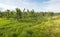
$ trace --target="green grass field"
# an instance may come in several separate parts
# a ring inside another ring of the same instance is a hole
[[[52,18],[52,19],[51,18],[48,19],[47,17],[46,19],[40,19],[36,21],[36,20],[28,20],[28,21],[17,22],[16,20],[10,19],[8,20],[4,18],[0,18],[0,37],[60,37],[60,17]],[[40,21],[42,21],[41,24]],[[47,20],[46,19],[47,19]],[[45,21],[44,21],[45,20]],[[37,23],[38,22],[38,23]]]

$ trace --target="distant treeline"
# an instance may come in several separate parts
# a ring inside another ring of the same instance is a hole
[[[51,16],[60,15],[60,13],[48,12],[35,12],[33,8],[30,12],[28,8],[26,12],[24,7],[24,10],[22,11],[18,8],[16,8],[15,11],[11,11],[7,9],[6,11],[0,11],[0,18],[5,18],[9,19],[10,18],[14,18],[18,20],[21,19],[23,19],[28,18],[26,19],[32,18],[30,19],[35,18],[43,17],[44,15],[44,17],[47,16]]]

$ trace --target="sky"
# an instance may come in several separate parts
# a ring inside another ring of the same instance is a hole
[[[4,10],[8,9],[11,10],[15,10],[15,8],[20,8],[22,10],[25,8],[30,10],[33,9],[36,11],[51,11],[56,12],[60,12],[60,0],[0,0],[0,10]]]

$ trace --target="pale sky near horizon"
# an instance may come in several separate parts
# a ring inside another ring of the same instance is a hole
[[[53,12],[57,11],[55,12],[60,12],[60,0],[0,0],[0,10],[4,10],[8,9],[13,10],[17,7],[21,9],[27,8],[25,9],[31,9],[29,10],[34,9],[36,11],[55,11]]]

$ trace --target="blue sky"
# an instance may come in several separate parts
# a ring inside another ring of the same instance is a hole
[[[8,9],[13,10],[17,7],[23,10],[25,8],[30,10],[33,9],[36,11],[53,11],[60,12],[60,0],[0,0],[0,10],[4,10]]]

